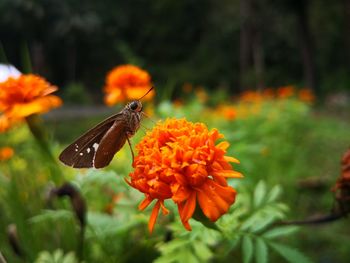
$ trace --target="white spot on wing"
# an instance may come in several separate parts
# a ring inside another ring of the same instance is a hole
[[[83,156],[83,153],[78,154],[81,156]]]
[[[87,151],[88,154],[90,152],[90,148],[87,148],[86,152]]]
[[[78,152],[78,149],[76,147],[75,152]]]
[[[95,150],[96,151],[97,151],[99,144],[95,143],[94,142],[93,147]]]

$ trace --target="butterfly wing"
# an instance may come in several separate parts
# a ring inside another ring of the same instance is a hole
[[[93,161],[93,166],[96,168],[101,168],[106,166],[110,163],[114,156],[116,152],[118,152],[123,146],[127,140],[125,118],[120,120],[116,120],[110,129],[106,133],[101,140],[96,153],[95,157]]]
[[[88,131],[71,144],[61,153],[59,157],[60,161],[69,166],[76,168],[87,168],[94,167],[94,159],[98,148],[102,139],[105,135],[111,128],[116,121],[122,120],[123,115],[121,112],[110,117]]]

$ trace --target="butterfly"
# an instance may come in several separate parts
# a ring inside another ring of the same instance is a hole
[[[142,103],[139,101],[153,89],[153,86],[149,91],[138,100],[135,100],[129,103],[118,113],[106,119],[88,131],[63,150],[58,159],[63,163],[74,168],[102,168],[108,165],[112,160],[115,154],[128,142],[134,160],[134,155],[131,147],[130,138],[136,133],[139,128],[142,115]]]

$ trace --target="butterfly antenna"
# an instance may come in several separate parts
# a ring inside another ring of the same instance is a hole
[[[156,124],[156,121],[144,112],[142,110],[141,114],[146,117],[154,123],[152,124]]]
[[[140,100],[146,96],[148,94],[154,89],[154,86],[152,86],[142,97],[137,100]]]

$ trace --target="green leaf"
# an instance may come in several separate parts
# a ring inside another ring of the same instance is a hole
[[[272,222],[276,220],[276,217],[274,216],[269,216],[265,214],[264,214],[259,218],[261,218],[258,222],[251,227],[251,232],[255,233],[258,232],[263,229],[270,225]]]
[[[278,198],[282,191],[282,188],[278,185],[277,185],[273,187],[269,193],[267,197],[267,202],[271,202],[276,201],[277,197]]]
[[[181,250],[182,248],[186,248],[190,243],[190,241],[186,239],[175,239],[170,242],[166,243],[165,243],[159,246],[159,250],[163,253],[161,254],[168,254],[176,250]]]
[[[254,207],[259,207],[263,202],[266,195],[266,184],[262,181],[260,181],[256,187],[254,191]]]
[[[275,243],[269,243],[272,248],[290,263],[309,263],[313,262],[309,259],[307,257],[297,250],[293,248],[283,245]]]
[[[296,226],[280,226],[282,227],[277,227],[268,231],[263,234],[263,237],[270,239],[272,239],[276,237],[282,236],[289,235],[295,232],[300,228]]]
[[[213,254],[211,250],[204,244],[203,243],[198,241],[194,241],[192,244],[196,255],[202,262],[207,262],[211,258]]]
[[[248,236],[244,236],[243,239],[242,244],[243,262],[245,263],[249,263],[251,261],[253,254],[253,243],[250,237]]]
[[[257,263],[264,263],[268,262],[268,250],[267,246],[265,242],[262,238],[258,238],[256,239],[255,250],[255,259]]]

